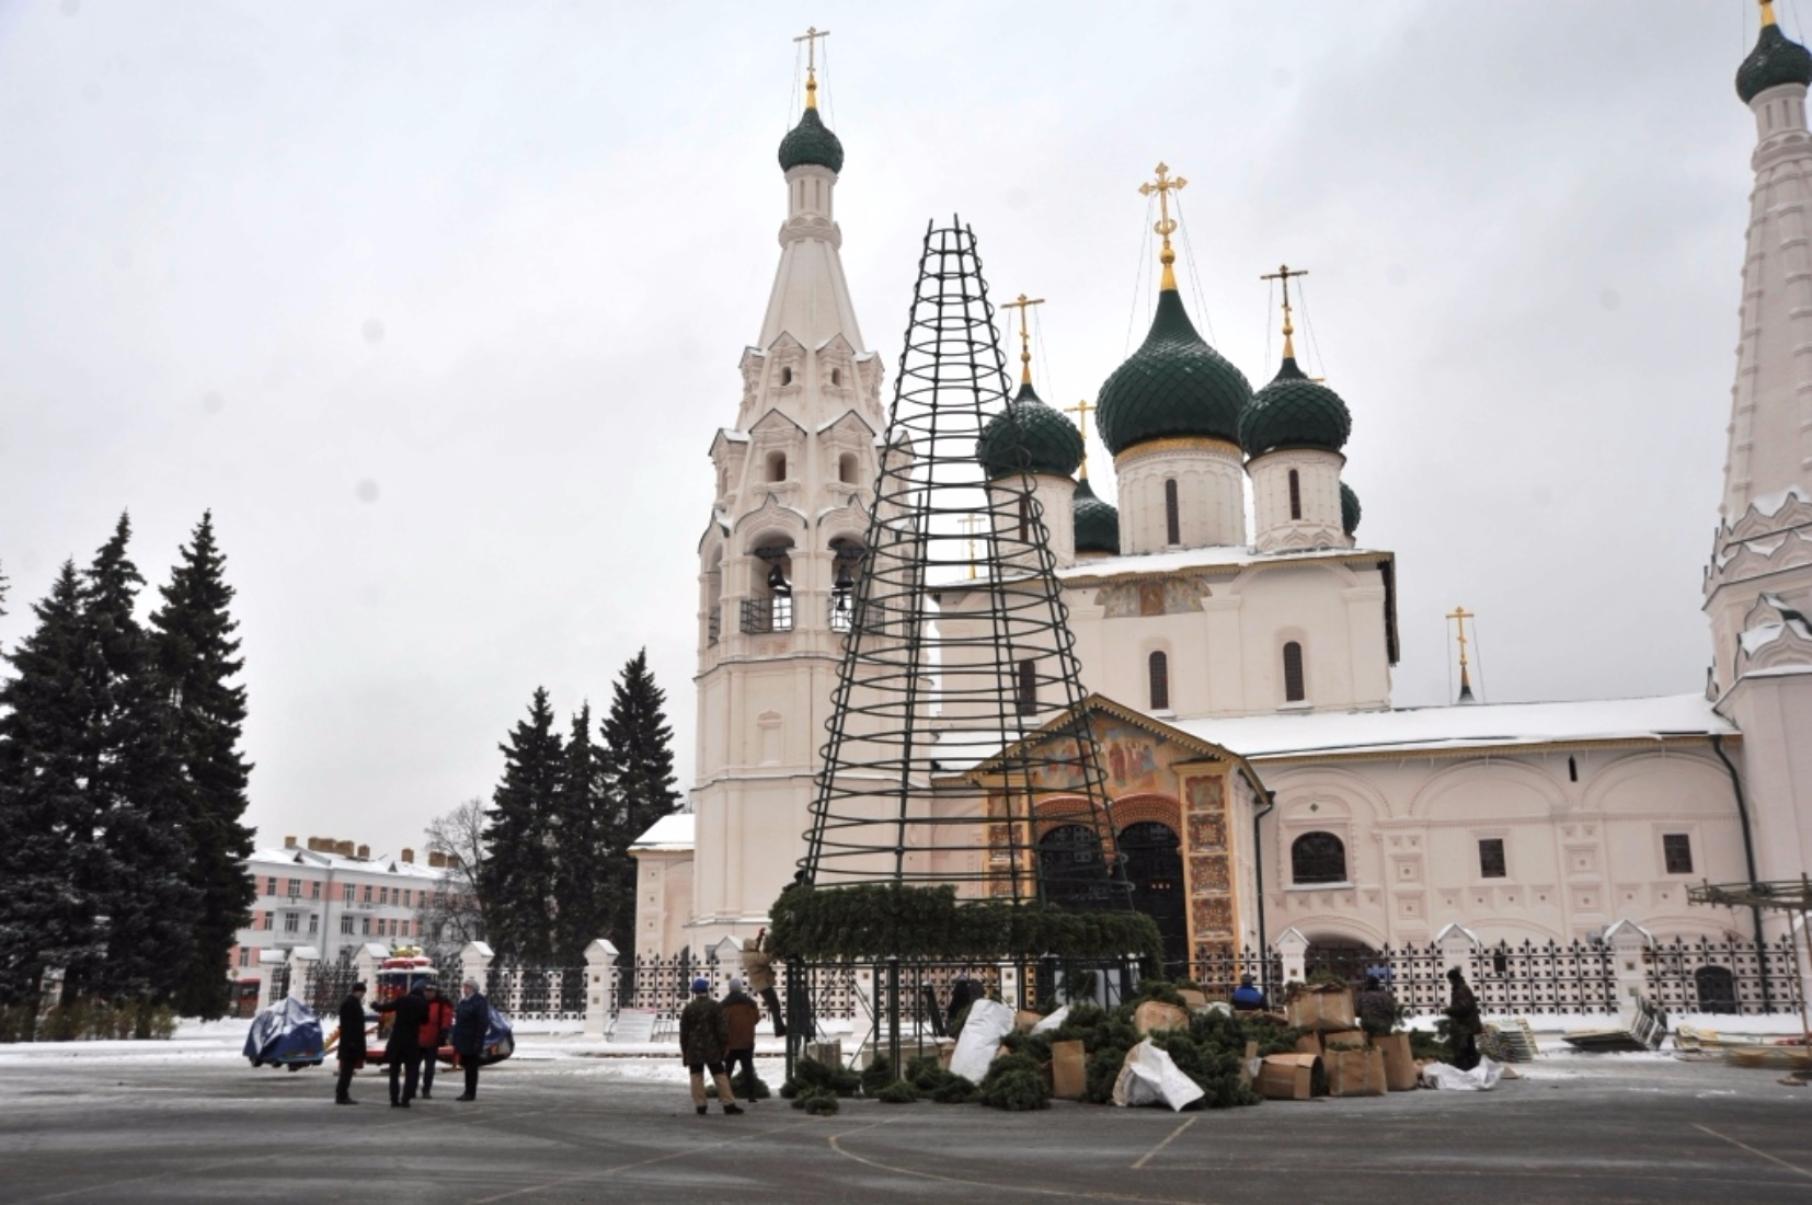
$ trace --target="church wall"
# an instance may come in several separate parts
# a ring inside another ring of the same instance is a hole
[[[1354,541],[1343,532],[1339,484],[1344,458],[1333,452],[1310,449],[1290,449],[1266,454],[1247,465],[1252,484],[1255,522],[1254,545],[1262,551],[1297,548],[1350,547]],[[1297,473],[1299,517],[1292,518],[1289,483],[1291,471]]]
[[[1748,677],[1740,682],[1728,700],[1728,713],[1744,732],[1741,748],[1733,756],[1739,759],[1755,825],[1758,876],[1763,879],[1795,879],[1812,867],[1812,675],[1801,673],[1771,677]]]
[[[1129,555],[1164,551],[1168,549],[1240,545],[1245,543],[1244,485],[1246,476],[1237,446],[1212,440],[1182,441],[1156,441],[1124,451],[1115,459],[1122,553]],[[1169,541],[1165,489],[1165,480],[1176,480],[1179,506],[1179,541]]]
[[[1685,886],[1693,881],[1743,878],[1741,832],[1728,780],[1702,743],[1659,750],[1593,749],[1461,758],[1333,759],[1318,763],[1259,760],[1257,769],[1279,806],[1262,824],[1268,924],[1272,936],[1293,924],[1308,936],[1400,945],[1425,943],[1447,923],[1458,922],[1488,941],[1589,939],[1618,919],[1630,919],[1665,936],[1747,932],[1748,917],[1686,905]],[[1333,832],[1347,847],[1346,880],[1309,886],[1295,881],[1291,851],[1296,838],[1312,832]],[[1661,838],[1664,833],[1687,834],[1694,859],[1691,872],[1669,873]],[[1489,876],[1481,861],[1480,840],[1503,842],[1503,876]]]

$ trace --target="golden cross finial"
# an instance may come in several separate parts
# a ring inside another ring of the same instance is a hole
[[[808,76],[806,86],[806,109],[816,109],[815,48],[816,40],[830,36],[830,30],[819,31],[814,27],[808,27],[806,33],[794,38],[795,43],[806,42],[808,49]]]
[[[1261,274],[1260,280],[1279,280],[1282,284],[1283,325],[1284,345],[1283,356],[1287,359],[1294,359],[1292,313],[1288,289],[1288,281],[1293,278],[1308,275],[1308,270],[1293,270],[1288,268],[1287,264],[1282,264],[1276,273]]]
[[[1764,27],[1776,24],[1776,20],[1773,8],[1773,0],[1760,0],[1761,16],[1761,22]]]
[[[1082,436],[1083,454],[1080,466],[1080,478],[1087,480],[1087,415],[1098,408],[1084,398],[1075,406],[1063,409],[1065,413],[1077,415],[1077,425]]]
[[[984,516],[971,514],[963,516],[958,520],[967,534],[968,580],[975,580],[977,576],[976,569],[976,550],[975,533],[985,521]]]
[[[1476,614],[1469,612],[1462,606],[1456,606],[1455,610],[1447,614],[1445,618],[1458,622],[1458,636],[1460,679],[1459,701],[1472,702],[1473,694],[1469,679],[1467,648],[1467,641],[1464,624],[1466,620],[1476,618]]]
[[[1154,225],[1154,229],[1163,239],[1160,260],[1163,267],[1161,289],[1174,291],[1177,287],[1173,267],[1175,257],[1169,237],[1177,228],[1177,222],[1169,216],[1168,197],[1171,192],[1180,190],[1186,186],[1187,180],[1181,177],[1170,178],[1168,165],[1160,161],[1155,167],[1156,180],[1140,184],[1139,190],[1142,195],[1158,194],[1162,218]]]
[[[1029,385],[1031,382],[1029,338],[1028,313],[1030,307],[1044,303],[1044,299],[1030,299],[1023,292],[1013,301],[1004,303],[1002,309],[1015,308],[1020,311],[1019,318],[1022,347],[1022,383]]]

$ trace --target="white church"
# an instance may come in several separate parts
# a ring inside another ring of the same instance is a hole
[[[1704,688],[1675,696],[1558,703],[1392,707],[1390,675],[1398,653],[1394,555],[1359,541],[1360,502],[1341,479],[1351,419],[1346,401],[1299,370],[1292,354],[1286,268],[1283,358],[1259,388],[1197,334],[1174,282],[1166,225],[1160,291],[1146,341],[1106,378],[1089,410],[1116,477],[1118,513],[1089,489],[1082,431],[1036,396],[1028,369],[1016,400],[1089,698],[1084,705],[1104,762],[1119,851],[1173,958],[1195,960],[1268,944],[1287,928],[1327,946],[1375,948],[1425,943],[1456,922],[1484,941],[1588,941],[1627,921],[1659,937],[1756,937],[1750,913],[1687,904],[1690,883],[1794,879],[1812,869],[1812,220],[1812,147],[1805,106],[1812,54],[1784,36],[1765,3],[1762,35],[1735,80],[1757,130],[1722,508],[1703,583],[1711,665]],[[778,150],[787,192],[780,261],[756,343],[743,349],[736,419],[709,443],[716,490],[699,547],[697,745],[690,813],[665,818],[640,839],[635,954],[665,957],[755,935],[797,865],[857,579],[883,427],[882,361],[864,340],[844,277],[833,201],[845,151],[819,115],[809,77],[805,112]],[[975,823],[986,824],[990,749],[952,732],[946,771],[975,783]],[[977,592],[958,580],[936,592],[940,623],[958,623]],[[1060,843],[1074,835],[1056,787],[1035,839]],[[1020,698],[1028,741],[1058,718],[1054,701]],[[1161,166],[1151,186],[1161,202],[1176,184]]]

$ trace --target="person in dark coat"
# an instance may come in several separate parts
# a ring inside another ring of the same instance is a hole
[[[1235,1011],[1263,1011],[1266,1007],[1266,997],[1264,991],[1255,984],[1253,975],[1249,973],[1242,973],[1239,986],[1232,991],[1230,1003]]]
[[[421,1027],[419,1041],[422,1059],[421,1099],[430,1099],[440,1049],[450,1034],[454,1021],[454,1010],[452,1004],[442,996],[436,984],[426,984],[423,989],[428,1011],[428,1018]]]
[[[490,1008],[486,999],[479,991],[477,982],[469,978],[462,983],[462,997],[455,1010],[452,1038],[456,1058],[464,1073],[464,1093],[455,1100],[466,1102],[475,1100],[479,1071],[489,1019]]]
[[[393,1024],[386,1046],[386,1061],[389,1065],[389,1086],[392,1107],[408,1108],[416,1094],[420,1070],[420,1032],[427,1019],[428,1007],[422,988],[418,986],[397,999],[376,1005],[378,1013],[394,1012]],[[399,1093],[399,1073],[403,1080]]]
[[[366,1016],[364,1005],[366,986],[363,982],[356,982],[340,1006],[337,1052],[339,1071],[336,1087],[335,1104],[350,1105],[358,1103],[350,1097],[350,1086],[355,1070],[365,1062],[367,1055],[365,1028]]]
[[[761,1011],[756,1001],[743,990],[744,984],[740,977],[732,977],[729,982],[729,990],[721,1005],[727,1024],[726,1053],[726,1071],[734,1085],[738,1067],[745,1069],[750,1082],[754,1080],[753,1056],[756,1028],[761,1018]],[[753,1102],[752,1092],[748,1099]]]
[[[729,1033],[728,1020],[721,1005],[710,997],[710,983],[701,976],[692,982],[692,1000],[682,1011],[679,1022],[679,1034],[683,1060],[689,1069],[692,1100],[699,1115],[707,1114],[707,1097],[703,1074],[708,1069],[712,1073],[724,1114],[737,1115],[743,1112],[736,1103],[724,1066]]]
[[[1483,1027],[1476,996],[1466,983],[1459,968],[1455,967],[1447,971],[1451,989],[1451,1001],[1445,1013],[1449,1020],[1450,1041],[1455,1050],[1454,1066],[1463,1071],[1470,1071],[1481,1062],[1476,1040]]]

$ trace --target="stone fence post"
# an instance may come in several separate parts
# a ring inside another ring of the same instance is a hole
[[[389,957],[389,949],[380,943],[366,942],[360,945],[353,961],[357,980],[367,983],[369,999],[377,1000],[377,988],[376,977],[382,962]]]
[[[273,994],[275,973],[285,960],[282,951],[274,949],[259,950],[258,961],[255,972],[258,983],[258,1009],[262,1010],[274,1004]]]
[[[479,985],[479,990],[483,993],[489,993],[488,974],[495,957],[492,949],[487,943],[476,941],[466,943],[459,955],[461,982],[467,979],[475,980]]]
[[[320,952],[315,946],[298,946],[291,949],[288,960],[289,970],[289,995],[297,1000],[306,1002],[308,998],[308,988],[313,968],[320,962]]]
[[[1457,923],[1450,923],[1436,934],[1435,943],[1440,951],[1443,964],[1443,975],[1455,969],[1460,970],[1463,975],[1470,976],[1472,955],[1481,943],[1472,931]]]
[[[1654,945],[1653,935],[1645,929],[1624,918],[1605,930],[1603,941],[1611,948],[1618,1011],[1633,1007],[1636,1000],[1645,994],[1647,982],[1646,950]]]
[[[586,998],[584,1032],[587,1036],[601,1038],[605,1035],[617,1007],[617,985],[616,966],[618,951],[609,940],[601,938],[592,941],[585,949],[586,969]]]
[[[1290,927],[1277,937],[1275,945],[1282,961],[1283,983],[1306,981],[1306,953],[1310,942],[1296,927]]]

